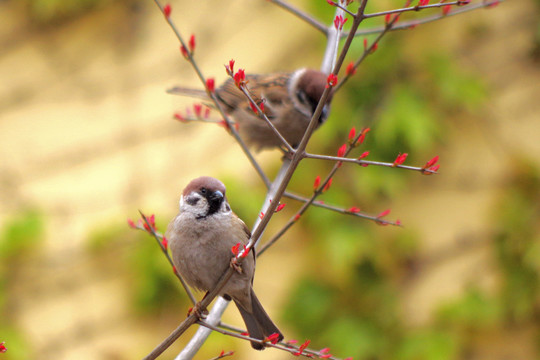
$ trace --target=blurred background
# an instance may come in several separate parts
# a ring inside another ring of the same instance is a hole
[[[400,219],[404,228],[387,227],[313,207],[273,249],[259,259],[255,288],[262,302],[288,339],[310,340],[313,348],[330,347],[333,355],[358,359],[540,359],[540,67],[540,2],[531,0],[507,1],[496,6],[387,35],[335,99],[328,123],[315,134],[308,151],[334,155],[352,126],[372,128],[358,154],[369,149],[371,160],[392,161],[400,151],[410,153],[407,163],[420,166],[435,155],[440,155],[440,174],[432,177],[395,169],[344,165],[321,200],[346,208],[356,206],[373,215],[391,207],[390,220]],[[265,197],[264,187],[231,137],[219,126],[199,123],[181,124],[171,114],[191,108],[192,101],[164,93],[172,85],[199,86],[196,77],[179,52],[177,41],[152,0],[5,0],[0,2],[0,79],[0,296],[0,338],[9,350],[0,359],[134,359],[143,357],[180,323],[190,305],[152,237],[128,228],[126,218],[138,218],[138,210],[155,215],[161,231],[176,212],[180,191],[191,178],[205,174],[224,180],[233,209],[251,226]],[[232,58],[248,72],[267,72],[319,66],[325,43],[321,34],[267,1],[172,1],[172,17],[185,37],[197,35],[196,59],[206,75],[225,81],[224,65]],[[208,359],[233,349],[235,359],[289,359],[293,357],[273,349],[254,353],[246,343],[213,333],[196,358]],[[314,177],[326,174],[333,164],[304,160],[289,189],[309,195]],[[329,23],[334,11],[325,1],[296,1],[292,3]],[[274,217],[264,237],[269,238],[297,209],[299,204],[286,199],[287,207]],[[256,154],[271,178],[278,171],[281,155],[277,150]],[[369,12],[402,6],[399,1],[370,2]],[[184,345],[194,328],[160,358],[171,359]],[[225,313],[225,321],[242,327],[237,311],[233,307]],[[351,61],[363,51],[361,38],[351,49]],[[372,19],[364,27],[380,26],[384,19]]]

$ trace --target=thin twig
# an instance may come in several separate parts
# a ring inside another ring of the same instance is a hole
[[[243,335],[233,331],[229,331],[225,329],[211,325],[204,321],[200,320],[197,323],[200,325],[219,333],[244,340],[252,342],[257,342],[263,344],[267,347],[271,347],[288,352],[292,354],[296,354],[304,356],[309,357],[322,355],[320,351],[314,350],[308,348],[304,348],[300,354],[298,354],[299,348],[298,346],[293,345],[285,343],[278,343],[274,344],[267,340],[266,341],[249,337],[250,336]],[[333,356],[327,356],[326,359],[337,360],[341,359]]]
[[[445,14],[440,13],[440,14],[428,16],[420,18],[413,20],[406,21],[402,21],[394,25],[390,31],[409,29],[424,24],[440,20],[448,17],[483,8],[487,8],[495,5],[506,0],[495,0],[491,1],[484,1],[478,4],[473,4],[466,6],[462,6]],[[384,26],[380,26],[372,28],[365,29],[361,29],[356,32],[355,36],[362,36],[380,33],[384,31],[386,27]],[[342,34],[342,38],[348,36],[348,32]]]
[[[440,8],[438,7],[457,5],[461,4],[461,1],[457,1],[449,2],[442,2],[434,4],[430,4],[422,6],[413,6],[404,8],[396,9],[367,14],[365,14],[365,18],[371,18],[380,16],[384,16],[390,14],[397,14],[395,13],[401,14],[406,12],[415,11],[419,11],[424,9],[433,8]]]
[[[386,25],[384,29],[377,37],[368,48],[366,48],[358,60],[354,64],[354,69],[356,69],[364,60],[367,56],[372,53],[379,42],[383,37],[387,33],[393,28],[394,24],[398,21],[399,14],[392,19]],[[335,92],[339,91],[342,87],[352,75],[352,72],[348,73],[336,87]],[[354,37],[354,34],[350,33],[347,38],[347,42],[352,41],[351,36]],[[354,21],[361,21],[360,16]],[[343,61],[345,57],[345,54],[342,54]],[[354,30],[351,28],[351,32]]]
[[[365,219],[374,221],[378,223],[378,224],[383,223],[384,225],[388,225],[401,226],[401,224],[394,222],[384,220],[372,215],[357,211],[351,211],[350,209],[346,209],[342,207],[331,205],[321,201],[313,201],[309,198],[290,192],[285,192],[284,196],[294,200],[306,203],[311,201],[311,205],[312,206],[318,207],[337,212],[341,214],[354,216]]]
[[[438,172],[432,170],[426,169],[422,167],[418,167],[405,165],[397,165],[393,163],[376,161],[365,160],[361,159],[353,158],[341,157],[337,156],[325,155],[312,154],[306,153],[305,156],[307,158],[321,160],[333,161],[354,163],[356,164],[365,166],[370,165],[400,168],[408,170],[417,171],[424,173],[436,174]]]
[[[293,152],[294,150],[293,148],[287,141],[267,116],[261,109],[257,103],[253,99],[249,93],[244,86],[239,86],[239,88],[249,101],[256,109],[260,118],[261,116],[267,124],[274,133],[280,140],[282,144],[286,147],[289,152]]]

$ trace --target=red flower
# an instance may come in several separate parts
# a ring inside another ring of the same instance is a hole
[[[438,162],[439,158],[439,156],[436,156],[434,157],[425,164],[423,168],[425,169],[430,167],[434,165]]]
[[[225,65],[226,71],[228,75],[232,76],[234,72],[234,66],[235,60],[231,59],[229,62],[229,65]]]
[[[299,220],[301,215],[300,214],[296,214],[294,218],[294,220],[295,222]]]
[[[304,349],[309,345],[310,341],[311,340],[306,340],[299,348],[297,352],[293,353],[293,355],[298,356],[302,354]]]
[[[418,6],[424,6],[428,5],[430,0],[419,0]]]
[[[5,346],[5,342],[1,342],[0,345],[0,353],[4,353],[8,350],[7,349]]]
[[[394,167],[400,165],[402,165],[406,159],[408,155],[407,153],[403,153],[403,154],[400,153],[396,158],[393,163],[393,165]]]
[[[249,104],[252,110],[255,114],[258,114],[258,112],[257,108],[253,102],[249,102]]]
[[[173,266],[172,269],[173,269],[173,273],[177,274],[177,270],[175,266]]]
[[[320,176],[318,174],[316,178],[315,178],[313,186],[314,190],[317,190],[318,186],[319,187],[321,180]]]
[[[243,250],[244,250],[241,256],[243,258],[244,258],[249,254],[250,248],[247,248],[244,244],[243,246]]]
[[[342,157],[344,156],[347,149],[347,145],[345,144],[343,144],[338,150],[337,155],[338,157]]]
[[[180,48],[180,50],[182,54],[185,58],[189,58],[189,54],[186,48],[182,45]]]
[[[354,213],[358,213],[362,210],[360,208],[356,207],[352,207],[348,209],[347,212]]]
[[[501,1],[497,0],[495,1],[494,1],[490,3],[487,4],[488,9],[489,8],[495,7],[500,4],[498,3]]]
[[[370,53],[374,53],[378,48],[378,43],[374,43],[372,46],[371,51]]]
[[[390,23],[391,15],[392,14],[388,13],[385,16],[385,24],[388,25]]]
[[[344,25],[348,19],[349,18],[343,18],[343,16],[341,15],[339,15],[334,18],[334,26],[336,29],[337,30],[342,30]]]
[[[327,3],[333,6],[337,5],[331,0],[327,0]]]
[[[134,222],[133,220],[128,218],[127,220],[128,224],[131,228],[137,228],[137,227]]]
[[[195,40],[195,36],[192,34],[189,40],[188,44],[190,51],[191,52],[193,53],[195,49],[196,44]]]
[[[277,333],[273,333],[267,337],[267,340],[271,342],[273,344],[277,344],[277,343],[279,340],[280,335]]]
[[[166,18],[169,18],[171,13],[171,6],[170,4],[166,4],[163,8],[163,12]]]
[[[168,241],[166,237],[164,236],[162,239],[161,243],[162,243],[164,249],[167,250],[168,248]]]
[[[153,214],[148,217],[146,217],[146,221],[143,224],[143,225],[147,232],[152,232],[152,230],[156,231],[155,219],[155,215]]]
[[[352,127],[349,133],[348,138],[349,143],[352,143],[356,134],[356,130],[355,127]]]
[[[368,42],[367,38],[364,38],[363,40],[364,50],[367,50],[368,46]]]
[[[401,222],[398,218],[395,222],[395,225],[400,226],[401,224]]]
[[[279,204],[275,211],[276,212],[278,212],[282,210],[286,205],[284,202],[283,204]]]
[[[245,85],[245,73],[244,69],[239,69],[237,73],[234,74],[234,77],[235,83],[237,87],[242,87],[240,86]]]
[[[442,12],[444,16],[448,15],[448,13],[449,13],[451,9],[451,5],[446,5],[442,7]]]
[[[366,134],[370,131],[370,128],[364,128],[361,133],[361,134],[358,139],[355,145],[356,146],[360,145],[364,142]]]
[[[331,73],[327,78],[327,83],[326,88],[336,86],[338,82],[338,78],[335,74]]]
[[[377,219],[379,219],[388,215],[391,211],[391,209],[387,209],[381,212],[381,213],[377,215]]]
[[[187,122],[185,118],[184,118],[182,114],[178,113],[175,113],[174,116],[177,120],[183,122]]]
[[[231,248],[231,253],[232,251],[233,255],[237,256],[239,252],[241,244],[242,243],[238,243]]]
[[[205,109],[205,111],[203,116],[206,120],[209,117],[211,109],[210,108],[206,106]]]
[[[261,211],[259,217],[261,219],[264,217],[265,213]]]
[[[202,104],[197,103],[193,105],[193,109],[195,114],[197,117],[201,117],[202,105]]]
[[[356,73],[356,69],[353,62],[351,62],[347,65],[346,70],[346,74],[350,76],[354,75]]]
[[[366,158],[369,154],[370,152],[368,151],[366,151],[362,153],[358,158],[360,160]]]
[[[332,180],[333,180],[331,177],[325,185],[322,191],[322,192],[326,192],[330,188],[332,184]]]
[[[214,93],[215,89],[215,79],[213,78],[209,78],[207,79],[206,80],[206,86],[208,90],[210,93]]]
[[[324,354],[328,353],[330,349],[328,348],[324,348],[319,351],[320,354]]]

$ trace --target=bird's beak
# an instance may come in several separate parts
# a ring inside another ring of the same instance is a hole
[[[209,198],[212,201],[221,201],[224,197],[223,193],[221,191],[217,190],[211,194]]]
[[[321,114],[319,118],[319,124],[323,124],[326,120],[328,118],[330,109],[330,105],[329,104],[325,104],[323,107]]]

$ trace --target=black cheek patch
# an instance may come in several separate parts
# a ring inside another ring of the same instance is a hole
[[[201,198],[195,197],[189,197],[186,199],[186,203],[192,206],[196,205],[197,203],[200,199]]]

